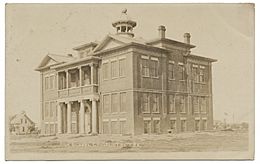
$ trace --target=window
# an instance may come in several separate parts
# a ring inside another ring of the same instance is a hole
[[[177,132],[176,125],[176,120],[170,120],[170,128],[173,132]]]
[[[60,79],[59,84],[59,89],[65,89],[67,87],[66,84],[66,76],[65,72],[61,72],[63,73],[59,73],[59,81]]]
[[[127,105],[126,102],[126,93],[124,92],[122,93],[120,93],[120,112],[125,112],[126,110]]]
[[[158,77],[158,59],[153,59],[155,60],[151,60],[150,63],[150,71],[151,77]]]
[[[49,88],[49,77],[45,77],[45,90],[48,90]]]
[[[27,119],[25,119],[25,124],[27,124]]]
[[[85,85],[89,85],[90,83],[91,78],[90,73],[90,68],[88,67],[87,66],[85,70],[83,70],[83,84]]]
[[[174,80],[175,78],[174,67],[174,63],[172,62],[168,64],[168,79]]]
[[[70,73],[70,87],[77,87],[79,84],[79,75],[78,71],[74,70],[74,71]]]
[[[127,132],[126,121],[125,120],[123,121],[124,120],[120,121],[120,134],[126,134]]]
[[[181,120],[181,132],[185,132],[186,130],[186,120]]]
[[[207,120],[205,119],[202,120],[202,125],[201,130],[203,131],[207,129]]]
[[[119,62],[119,75],[120,77],[124,77],[125,75],[125,69],[126,65],[125,58],[124,59],[120,59]]]
[[[21,123],[23,123],[23,119],[21,119]]]
[[[119,132],[118,122],[116,121],[111,121],[111,134],[118,134]]]
[[[22,132],[25,132],[25,127],[22,127]]]
[[[204,68],[206,67],[200,67],[199,74],[199,82],[203,82],[201,83],[205,82],[205,71],[204,73],[205,69]]]
[[[112,61],[111,64],[111,77],[113,78],[117,78],[118,76],[118,61],[114,60],[116,61]]]
[[[49,103],[46,102],[45,105],[45,117],[46,119],[49,115]]]
[[[193,63],[192,68],[192,77],[193,81],[198,82],[199,82],[199,78],[198,69],[198,65],[194,65]]]
[[[109,113],[110,111],[110,97],[109,96],[111,95],[104,95],[103,98],[104,99],[103,104],[103,112],[105,113]]]
[[[152,94],[151,98],[152,100],[151,99],[152,105],[152,112],[155,113],[159,113],[159,100],[160,98],[158,94]]]
[[[151,132],[151,120],[144,120],[144,134],[150,134]]]
[[[200,120],[195,120],[195,131],[199,131],[200,129]]]
[[[185,113],[186,112],[185,107],[185,97],[182,95],[176,95],[176,109],[180,111],[181,113]]]
[[[50,105],[50,117],[54,117],[56,115],[55,111],[56,113],[56,106],[55,102],[51,102]]]
[[[175,96],[173,95],[169,95],[169,113],[176,113],[175,104]]]
[[[196,97],[193,97],[193,102],[192,100],[193,104],[193,109],[194,113],[199,113],[199,104],[198,97],[194,96]]]
[[[126,32],[126,26],[122,26],[121,29],[122,32]]]
[[[185,80],[185,69],[183,63],[179,63],[178,67],[179,69],[179,79],[181,80]]]
[[[159,134],[160,132],[160,120],[153,120],[153,131],[155,134]]]
[[[142,76],[147,77],[149,77],[149,59],[148,56],[146,60],[146,58],[142,58],[141,62],[142,60]]]
[[[112,113],[115,113],[119,111],[119,99],[118,94],[112,94],[111,97],[112,111]]]
[[[103,79],[105,80],[109,79],[109,63],[104,63],[103,66]]]
[[[103,134],[109,134],[109,121],[103,121]]]
[[[54,81],[54,76],[52,76],[54,75],[50,76],[50,89],[54,89],[54,84],[55,86]]]
[[[150,112],[149,109],[149,95],[147,93],[143,93],[141,99],[142,104],[141,102],[141,104],[142,112],[145,113],[149,113]]]
[[[206,98],[205,97],[201,97],[200,100],[200,110],[202,113],[206,113]]]
[[[55,132],[55,124],[50,124],[50,134],[54,134]]]

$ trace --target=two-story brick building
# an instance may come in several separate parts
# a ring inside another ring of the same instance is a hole
[[[216,60],[192,54],[191,49],[196,47],[189,42],[191,37],[189,33],[184,33],[184,42],[173,40],[165,37],[166,28],[160,25],[158,29],[159,37],[153,40],[148,41],[135,37],[133,32],[136,22],[130,19],[126,12],[122,12],[120,19],[112,24],[116,31],[115,34],[109,34],[100,42],[92,42],[73,48],[77,53],[77,55],[64,55],[47,54],[36,70],[40,72],[41,90],[41,120],[42,132],[45,134],[65,133],[98,134],[130,134],[134,135],[143,134],[153,134],[208,130],[212,129],[213,123],[212,88],[212,63]]]

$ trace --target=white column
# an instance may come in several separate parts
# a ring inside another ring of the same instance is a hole
[[[69,86],[69,72],[70,71],[66,70],[66,87],[68,90]]]
[[[62,116],[61,105],[63,104],[59,103],[58,102],[57,114],[58,128],[58,133],[61,134],[62,132]]]
[[[80,102],[80,112],[79,110],[80,113],[79,118],[80,116],[79,120],[80,118],[79,122],[80,126],[79,124],[80,128],[80,133],[83,134],[85,133],[85,113],[84,109],[85,111],[84,107],[84,103],[82,99]]]
[[[97,109],[96,100],[94,99],[92,99],[92,113],[91,111],[92,115],[92,134],[97,134]]]
[[[71,119],[71,102],[68,102],[67,107],[67,133],[71,133],[72,132],[71,129],[71,124],[72,126]]]
[[[91,66],[91,84],[94,84],[94,64],[93,63],[89,66]]]
[[[79,71],[79,86],[82,86],[82,71],[81,67],[78,67]]]

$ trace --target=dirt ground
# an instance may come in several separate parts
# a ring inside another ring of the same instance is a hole
[[[120,153],[125,152],[196,152],[219,151],[248,151],[248,131],[216,131],[214,132],[206,132],[186,133],[176,134],[154,135],[130,136],[100,135],[96,136],[82,135],[61,135],[44,137],[35,135],[33,136],[10,136],[9,141],[9,151],[13,153],[26,153],[37,152],[41,153],[54,152],[60,153],[64,152],[80,152],[78,153],[87,152],[116,152]]]

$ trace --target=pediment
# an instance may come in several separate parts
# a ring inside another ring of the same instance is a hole
[[[44,57],[44,58],[38,67],[38,68],[51,66],[52,65],[56,64],[57,62],[49,56],[48,55]]]
[[[121,46],[126,43],[123,42],[118,40],[117,40],[109,36],[107,36],[94,50],[94,52],[102,51],[110,49]]]

